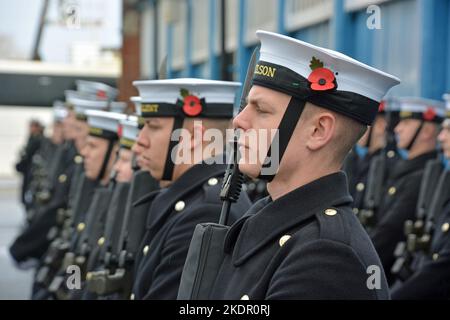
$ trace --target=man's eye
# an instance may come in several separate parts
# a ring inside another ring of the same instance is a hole
[[[264,110],[259,106],[257,104],[256,109],[256,111],[259,113],[266,113],[268,112]]]
[[[155,124],[147,123],[147,127],[150,129],[154,130],[159,129],[160,126]]]

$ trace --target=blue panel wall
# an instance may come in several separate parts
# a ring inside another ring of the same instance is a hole
[[[395,75],[402,79],[402,84],[393,89],[390,94],[401,96],[423,96],[440,100],[443,92],[450,92],[450,0],[392,0],[380,5],[382,30],[369,30],[366,23],[369,16],[365,9],[350,13],[345,11],[345,0],[334,0],[334,15],[329,21],[287,33],[285,27],[285,12],[286,0],[277,0],[278,7],[277,22],[277,31],[320,46],[336,49],[361,61]],[[178,71],[172,69],[173,55],[173,29],[170,25],[166,27],[169,76],[174,77],[189,76],[216,79],[220,79],[220,59],[215,53],[215,44],[219,35],[216,22],[217,18],[218,2],[214,0],[209,0],[209,16],[207,20],[209,29],[208,52],[208,61],[200,64],[192,64],[191,36],[193,15],[192,8],[192,0],[184,0],[188,3],[186,34],[186,67]],[[246,0],[238,0],[238,12],[234,13],[238,15],[238,47],[235,53],[233,66],[230,66],[235,80],[244,81],[248,63],[254,47],[245,46],[244,37],[248,12]]]

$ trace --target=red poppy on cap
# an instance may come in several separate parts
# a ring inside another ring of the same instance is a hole
[[[202,105],[200,100],[198,97],[191,95],[184,97],[184,104],[182,108],[184,113],[188,115],[189,116],[195,116],[199,115],[202,111]]]
[[[311,84],[311,89],[315,91],[325,91],[330,90],[336,88],[335,78],[334,74],[331,70],[321,67],[323,68],[318,68],[316,69],[309,75],[308,80]]]
[[[106,92],[103,90],[98,90],[96,95],[97,95],[98,98],[106,98]]]
[[[423,119],[427,121],[432,121],[436,116],[436,112],[435,112],[434,108],[430,107],[428,107],[426,111],[423,114]]]

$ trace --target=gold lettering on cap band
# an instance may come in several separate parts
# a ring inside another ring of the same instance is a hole
[[[158,112],[159,106],[158,104],[142,104],[141,107],[141,111],[147,113],[154,113]]]
[[[85,121],[87,120],[87,116],[85,114],[77,113],[76,115],[76,119],[81,121]]]
[[[268,66],[262,65],[257,64],[255,68],[255,74],[260,75],[266,76],[272,78],[275,76],[276,68]]]
[[[99,128],[91,127],[89,129],[89,133],[91,134],[100,136],[103,135],[103,130]]]
[[[412,112],[410,111],[401,111],[400,113],[400,117],[403,118],[410,117],[412,116]]]
[[[132,147],[135,142],[134,140],[133,142],[133,140],[122,137],[120,140],[120,145],[131,149]]]

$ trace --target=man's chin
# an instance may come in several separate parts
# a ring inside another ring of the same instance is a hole
[[[93,180],[94,180],[98,177],[93,174],[86,171],[85,175],[88,179]]]
[[[148,168],[147,170],[150,174],[155,180],[160,181],[162,180],[162,172],[159,170],[155,170],[151,168]]]
[[[253,179],[259,178],[257,177],[259,176],[261,169],[261,167],[255,164],[251,165],[243,163],[241,163],[240,162],[239,167],[240,172],[244,174]]]

